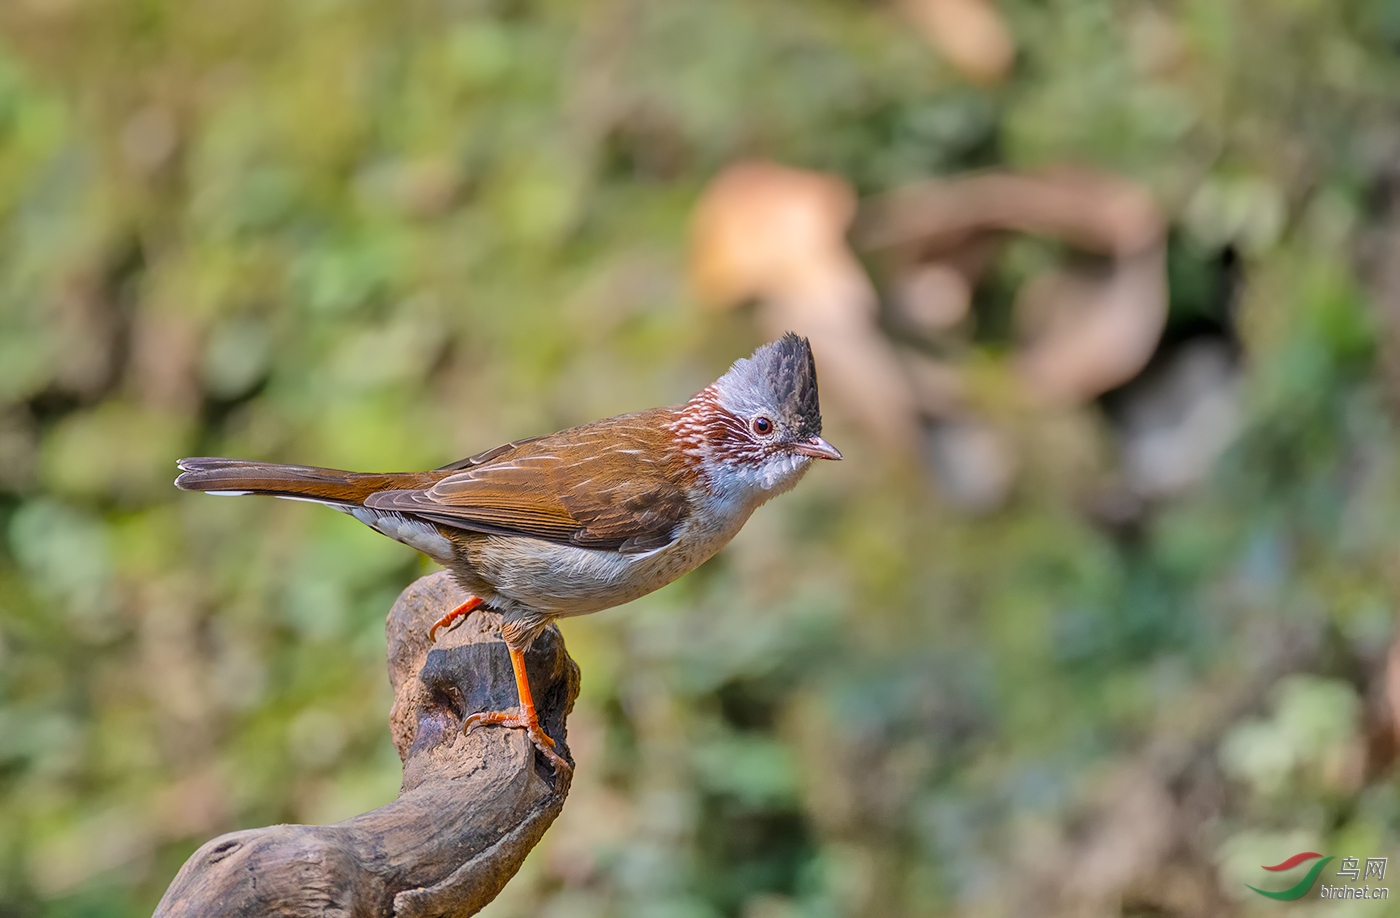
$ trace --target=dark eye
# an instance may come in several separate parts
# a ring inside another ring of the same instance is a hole
[[[773,424],[769,418],[762,416],[757,416],[751,422],[751,428],[753,432],[761,436],[770,434],[773,429]]]

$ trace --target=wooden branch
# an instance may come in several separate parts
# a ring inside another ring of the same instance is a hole
[[[499,635],[499,615],[478,610],[433,646],[427,637],[431,624],[465,598],[445,571],[422,578],[404,590],[388,616],[388,668],[395,699],[389,721],[393,739],[405,767],[399,799],[371,812],[328,826],[284,825],[229,833],[205,844],[182,867],[156,909],[155,916],[330,916],[363,918],[474,915],[500,892],[561,810],[569,787],[536,752],[523,731],[499,727],[478,728],[468,737],[460,731],[464,716],[477,711],[506,709],[516,705],[516,691],[506,649]],[[537,640],[526,658],[542,725],[567,760],[573,760],[564,741],[566,717],[578,693],[579,674],[553,626]]]

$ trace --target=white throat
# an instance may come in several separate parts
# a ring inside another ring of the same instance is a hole
[[[740,514],[745,518],[755,509],[770,499],[793,488],[800,480],[812,463],[809,457],[779,451],[761,463],[726,461],[715,462],[708,470],[709,490],[713,510],[725,514]]]

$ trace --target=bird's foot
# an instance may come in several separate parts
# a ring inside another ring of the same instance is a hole
[[[479,597],[471,596],[467,600],[451,611],[444,615],[431,626],[429,633],[430,642],[436,642],[439,629],[446,628],[447,633],[458,627],[468,614],[481,605],[483,601]]]
[[[500,725],[518,729],[524,729],[535,747],[550,761],[556,772],[562,776],[571,776],[573,770],[566,760],[556,752],[554,740],[546,734],[540,726],[537,717],[531,712],[527,715],[518,708],[510,711],[480,712],[469,716],[464,722],[463,729],[468,735],[475,727],[483,725]]]

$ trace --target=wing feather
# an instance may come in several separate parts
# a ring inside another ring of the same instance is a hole
[[[655,409],[497,448],[441,469],[450,472],[428,488],[378,492],[366,500],[366,506],[416,515],[444,526],[485,533],[529,536],[564,543],[631,554],[654,550],[672,542],[689,509],[686,489],[674,471],[670,432],[663,426],[669,410]]]

